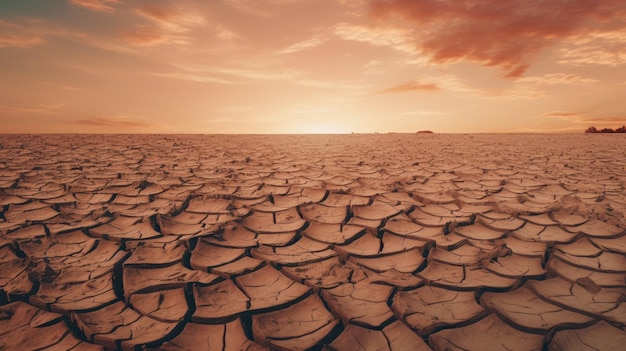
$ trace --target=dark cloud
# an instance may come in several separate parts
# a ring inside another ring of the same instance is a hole
[[[466,60],[477,62],[485,66],[500,68],[506,77],[513,78],[522,76],[534,57],[543,49],[560,40],[580,37],[595,31],[619,31],[626,28],[626,2],[619,0],[460,0],[373,0],[370,4],[370,12],[373,17],[387,24],[392,17],[401,18],[416,28],[418,47],[436,63],[442,63]]]

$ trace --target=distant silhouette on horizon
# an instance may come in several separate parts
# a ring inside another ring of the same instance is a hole
[[[626,133],[626,125],[625,127],[624,125],[614,130],[614,129],[609,128],[604,128],[600,130],[599,130],[594,126],[588,127],[585,131],[585,133]]]

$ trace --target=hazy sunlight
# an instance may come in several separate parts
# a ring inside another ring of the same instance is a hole
[[[295,134],[347,134],[351,132],[348,128],[344,126],[339,124],[327,123],[316,123],[314,124],[306,124],[295,126],[292,132]]]
[[[436,0],[343,0],[321,1],[285,0],[231,0],[209,1],[187,0],[71,0],[49,1],[0,1],[0,133],[195,133],[242,134],[415,132],[426,129],[439,133],[514,132],[583,132],[587,127],[614,128],[626,124],[626,109],[623,98],[626,63],[622,54],[626,43],[626,6],[619,0],[589,1],[510,0],[505,2]]]

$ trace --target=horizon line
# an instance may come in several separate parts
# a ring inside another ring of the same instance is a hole
[[[579,131],[501,131],[479,132],[390,132],[359,132],[337,133],[291,133],[287,132],[269,133],[207,133],[185,132],[31,132],[0,132],[0,135],[313,135],[387,135],[391,134],[416,135],[449,134],[621,134],[619,133],[587,133],[583,130]]]

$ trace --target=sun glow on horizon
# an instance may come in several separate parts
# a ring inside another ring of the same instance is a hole
[[[349,134],[352,132],[345,126],[340,124],[332,123],[313,123],[309,124],[306,124],[294,126],[291,130],[294,134]]]

